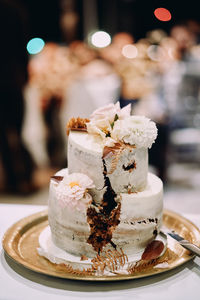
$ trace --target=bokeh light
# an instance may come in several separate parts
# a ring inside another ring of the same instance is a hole
[[[45,44],[44,40],[40,38],[34,38],[30,40],[27,44],[27,50],[29,54],[36,54],[40,52],[43,48]]]
[[[171,19],[171,14],[169,10],[165,8],[157,8],[156,10],[155,8],[154,14],[155,16],[158,20],[166,22],[166,21],[170,21]]]
[[[138,50],[136,46],[129,44],[127,45],[125,45],[122,49],[122,55],[126,57],[127,58],[131,59],[137,57],[138,54]]]
[[[147,54],[150,59],[154,61],[159,61],[163,60],[165,54],[163,49],[161,49],[163,48],[157,45],[150,45],[147,49]]]
[[[107,32],[103,31],[98,31],[94,33],[91,36],[91,41],[92,45],[98,48],[103,48],[107,46],[111,43],[111,38],[110,36]]]

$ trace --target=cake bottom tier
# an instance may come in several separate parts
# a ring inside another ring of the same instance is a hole
[[[115,245],[117,250],[122,249],[125,254],[130,255],[139,252],[146,247],[148,243],[154,239],[158,233],[159,233],[162,221],[163,203],[163,188],[162,181],[156,176],[150,173],[148,175],[148,182],[146,188],[141,192],[129,194],[121,193],[119,198],[121,203],[121,206],[119,224],[113,232],[112,235],[112,243],[107,244],[103,249],[104,252],[109,249],[113,249],[113,245]],[[74,255],[80,256],[95,257],[97,254],[92,245],[87,242],[90,235],[90,227],[87,221],[87,210],[83,211],[74,211],[66,207],[60,207],[57,200],[56,191],[57,184],[52,180],[50,184],[49,203],[49,209],[48,213],[50,226],[52,235],[52,239],[56,246]],[[64,176],[68,169],[64,169],[55,174],[58,176]]]

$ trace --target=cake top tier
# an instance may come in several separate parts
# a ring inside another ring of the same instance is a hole
[[[113,147],[117,143],[123,143],[133,145],[137,148],[150,148],[154,142],[157,136],[157,129],[155,123],[149,119],[143,116],[130,115],[131,108],[130,104],[121,109],[120,110],[119,101],[115,104],[110,104],[95,110],[89,119],[71,119],[68,125],[68,129],[73,130],[80,130],[87,131],[96,141],[96,142],[108,147]]]

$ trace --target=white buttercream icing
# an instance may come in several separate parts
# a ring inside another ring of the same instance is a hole
[[[102,155],[103,157],[103,150],[104,146],[100,137],[96,137],[87,133],[79,132],[70,132],[68,143],[68,165],[69,173],[75,173],[73,172],[83,173],[93,179],[96,189],[93,190],[94,201],[100,202],[102,199],[104,191],[103,189],[105,184],[104,181]],[[147,180],[148,166],[148,152],[147,148],[134,148],[130,149],[128,148],[123,150],[120,154],[114,170],[115,171],[111,172],[116,155],[106,157],[105,161],[107,168],[108,174],[113,190],[118,193],[123,192],[128,192],[128,190],[140,191],[145,188]],[[131,171],[124,169],[134,161],[136,168]]]

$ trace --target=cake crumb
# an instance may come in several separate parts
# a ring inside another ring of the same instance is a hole
[[[84,255],[82,255],[80,260],[82,261],[87,260],[89,260],[87,259],[89,258]]]
[[[124,164],[122,167],[124,171],[129,171],[130,174],[135,168],[136,170],[136,162],[134,161],[132,162],[126,166]]]

